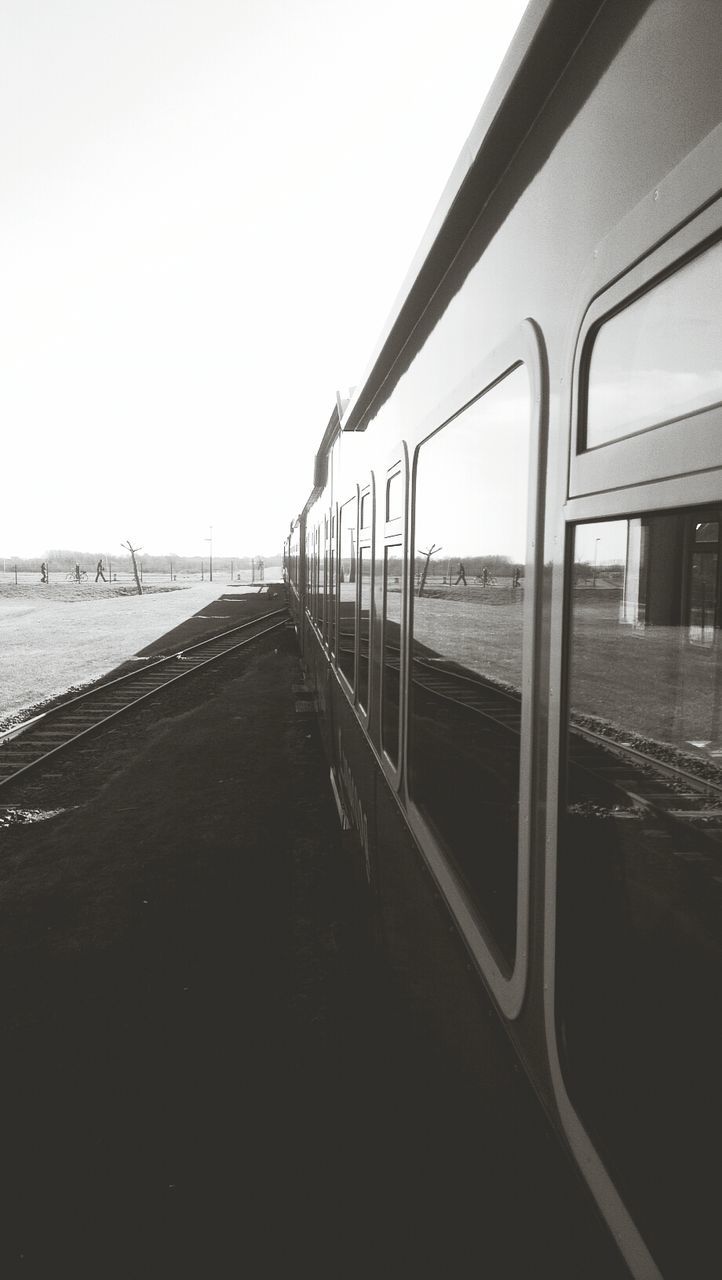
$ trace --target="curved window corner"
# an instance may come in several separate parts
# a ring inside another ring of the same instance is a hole
[[[722,866],[722,505],[651,512],[575,526],[570,591],[566,802],[561,816],[557,877],[556,1011],[564,1084],[570,1100],[667,1277],[707,1276],[709,1259],[720,1256],[719,1216],[709,1172],[720,1160],[719,1085],[722,1073],[719,1015],[722,987],[720,870]]]
[[[414,500],[414,566],[407,774],[410,797],[444,857],[448,859],[489,934],[508,977],[514,969],[517,944],[517,907],[519,883],[520,765],[524,655],[524,627],[530,507],[533,503],[532,430],[533,395],[527,365],[519,364],[421,444],[416,457]]]
[[[592,449],[702,411],[722,402],[722,242],[718,242],[684,263],[596,326],[586,360],[586,411],[580,448]]]

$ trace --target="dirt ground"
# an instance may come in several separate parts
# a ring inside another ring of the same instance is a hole
[[[387,1173],[378,1168],[381,1140],[387,1149],[394,1126],[385,1097],[391,1079],[391,1107],[417,1125],[398,1030],[388,1039],[383,1028],[393,1023],[366,956],[339,846],[339,829],[313,715],[297,710],[300,671],[294,631],[288,628],[217,672],[182,684],[66,760],[59,756],[50,774],[0,798],[9,825],[0,832],[0,1275],[105,1278],[285,1276],[301,1268],[316,1276],[367,1275],[392,1214],[392,1175],[404,1138],[392,1136]],[[172,644],[210,624],[193,619],[170,634]],[[15,819],[40,813],[55,815],[27,823]]]
[[[316,1280],[488,1276],[490,1280],[526,1280],[539,1274],[565,1280],[613,1280],[605,1252],[596,1266],[576,1246],[577,1202],[546,1196],[538,1165],[529,1160],[528,1109],[510,1129],[475,1074],[457,1066],[399,995],[369,942],[331,794],[315,716],[306,710],[294,630],[288,627],[215,668],[169,689],[75,754],[57,757],[50,772],[0,796],[6,826],[0,832],[0,1274],[4,1279],[145,1280],[259,1280],[309,1274]],[[149,648],[160,653],[214,625],[211,617],[198,615]]]
[[[274,1153],[282,1146],[285,1164],[304,1073],[288,1072],[289,1053],[297,1060],[307,1034],[322,1037],[329,994],[318,972],[338,947],[323,890],[312,910],[327,914],[310,931],[294,905],[306,877],[327,877],[325,862],[336,836],[336,820],[324,791],[314,727],[295,714],[291,687],[300,674],[291,633],[216,677],[178,691],[55,768],[55,774],[1,799],[6,808],[65,811],[43,821],[4,828],[0,869],[0,1084],[2,1177],[0,1251],[2,1275],[164,1276],[238,1274],[245,1247],[238,1228],[269,1214],[268,1189],[280,1178]],[[305,862],[300,883],[294,865],[301,856]]]

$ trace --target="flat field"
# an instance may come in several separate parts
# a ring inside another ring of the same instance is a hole
[[[42,586],[35,575],[20,575],[17,587],[13,581],[0,582],[0,731],[24,718],[33,709],[67,691],[97,680],[172,628],[234,588],[228,581],[179,580],[172,585],[167,578],[144,582],[144,595],[138,596],[129,584],[55,581]]]

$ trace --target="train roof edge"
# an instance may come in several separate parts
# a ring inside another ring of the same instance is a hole
[[[531,0],[524,14],[429,223],[389,315],[370,362],[344,414],[341,426],[344,431],[363,430],[372,414],[375,401],[410,331],[424,310],[477,217],[485,198],[490,195],[574,52],[607,0]],[[636,4],[641,15],[649,0]]]

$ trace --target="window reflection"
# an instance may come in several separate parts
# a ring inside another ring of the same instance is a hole
[[[511,967],[515,948],[522,651],[523,569],[526,557],[531,400],[527,370],[522,365],[423,444],[418,455],[415,489],[415,585],[413,607],[409,734],[409,787],[415,802],[460,873]]]
[[[339,596],[339,625],[338,658],[339,666],[353,688],[355,661],[356,619],[356,567],[357,523],[357,499],[355,498],[341,507],[339,520],[340,560],[338,592]]]
[[[401,472],[397,472],[395,475],[391,476],[387,482],[386,513],[386,521],[399,518],[402,514],[403,498],[403,485]]]
[[[593,344],[589,372],[586,448],[591,448],[719,403],[722,399],[722,243],[717,243],[603,323]]]
[[[336,543],[335,534],[335,518],[331,519],[328,526],[330,535],[327,543],[326,564],[326,598],[325,602],[326,634],[327,644],[331,654],[335,654],[335,624],[336,620],[335,577]]]
[[[369,684],[370,637],[371,569],[372,565],[370,548],[362,548],[359,555],[360,597],[359,631],[358,682],[358,703],[364,711],[368,712]]]
[[[720,1006],[720,857],[722,850],[722,673],[719,637],[719,508],[665,513],[578,527],[575,531],[569,693],[568,803],[559,850],[558,1010],[568,1086],[607,1163],[615,1172],[670,1277],[708,1274],[704,1262],[719,1254],[711,1235],[716,1218],[707,1171],[716,1158],[719,1134],[713,1134],[722,1068],[717,1020]]]
[[[326,569],[328,556],[327,549],[327,535],[325,523],[319,527],[318,536],[318,581],[317,604],[317,621],[320,628],[325,626],[325,597]]]
[[[392,764],[397,766],[399,755],[400,673],[401,639],[401,613],[402,549],[399,544],[384,549],[383,578],[383,642],[382,665],[382,745]]]

